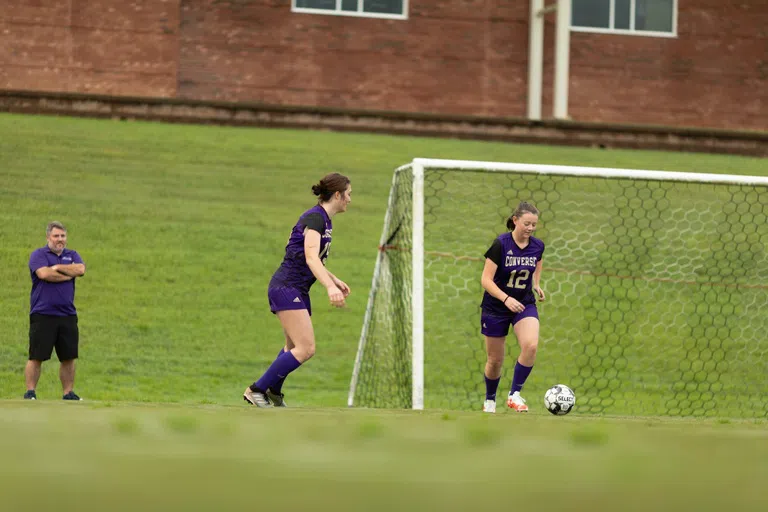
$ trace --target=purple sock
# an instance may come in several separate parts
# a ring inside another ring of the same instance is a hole
[[[279,379],[276,383],[269,387],[272,391],[273,392],[277,394],[281,394],[282,387],[285,380],[287,376]],[[283,348],[281,348],[278,354],[276,359],[282,356],[284,352]]]
[[[284,353],[274,361],[271,365],[258,381],[254,382],[250,387],[252,391],[259,391],[264,392],[271,387],[274,392],[273,387],[278,380],[283,379],[290,373],[298,368],[301,364],[293,355],[290,351]]]
[[[484,375],[486,388],[486,400],[491,400],[495,401],[496,397],[497,388],[500,381],[500,377],[496,379],[490,379]]]
[[[525,382],[530,374],[532,370],[533,366],[528,367],[523,365],[518,361],[515,366],[514,371],[511,389],[511,393],[517,392],[521,391]]]

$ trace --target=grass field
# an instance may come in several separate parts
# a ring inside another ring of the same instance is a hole
[[[225,510],[286,508],[292,510],[457,510],[519,506],[532,510],[760,510],[768,504],[763,484],[768,480],[768,432],[765,421],[594,417],[577,412],[561,419],[545,414],[533,399],[533,412],[524,417],[447,411],[376,411],[344,408],[393,170],[415,156],[743,174],[766,174],[765,160],[728,156],[571,148],[321,132],[210,127],[10,115],[0,115],[0,308],[0,436],[2,509],[121,510]],[[331,310],[318,286],[312,292],[318,348],[316,357],[288,379],[285,390],[292,410],[258,411],[244,407],[240,393],[272,360],[282,342],[280,327],[267,308],[266,287],[297,215],[314,203],[309,186],[329,170],[348,174],[353,180],[353,202],[348,213],[334,219],[334,244],[328,267],[353,287],[346,310]],[[26,354],[30,279],[26,267],[30,251],[44,244],[44,226],[54,218],[69,226],[70,247],[81,252],[88,274],[76,284],[82,346],[76,389],[87,402],[62,404],[55,362],[45,364],[36,403],[21,401]],[[472,379],[470,370],[462,367],[460,379]]]
[[[589,149],[302,131],[249,129],[9,115],[0,115],[0,222],[1,228],[0,305],[5,313],[0,319],[0,398],[14,398],[23,394],[22,368],[25,360],[29,283],[26,267],[30,251],[44,244],[44,225],[55,218],[69,226],[70,247],[81,252],[89,273],[77,283],[77,301],[83,338],[77,392],[92,400],[238,404],[243,387],[256,378],[277,352],[283,335],[267,307],[266,288],[270,275],[279,264],[286,238],[299,213],[314,203],[309,186],[331,169],[353,178],[353,202],[348,213],[337,217],[329,268],[352,286],[346,310],[332,311],[318,286],[313,291],[318,355],[290,379],[285,389],[294,405],[344,406],[393,169],[417,156],[746,174],[766,173],[765,160],[731,156]],[[45,365],[38,394],[45,400],[60,395],[55,366]]]
[[[58,510],[66,511],[115,510],[314,510],[375,511],[472,510],[675,511],[764,510],[768,502],[764,487],[768,477],[768,434],[763,423],[718,421],[501,415],[493,417],[463,412],[422,412],[327,408],[256,411],[242,407],[115,403],[7,402],[0,404],[0,491],[4,510]]]

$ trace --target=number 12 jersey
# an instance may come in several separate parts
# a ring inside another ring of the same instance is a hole
[[[533,274],[539,261],[541,261],[545,247],[544,243],[540,239],[530,236],[528,245],[521,249],[514,240],[510,231],[497,237],[485,254],[485,258],[489,259],[498,265],[493,279],[495,284],[504,292],[524,305],[532,304],[536,302],[532,288],[533,280]],[[483,296],[481,307],[486,314],[497,316],[510,316],[514,314],[499,300],[485,292]]]

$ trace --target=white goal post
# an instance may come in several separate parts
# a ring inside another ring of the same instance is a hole
[[[768,392],[766,385],[768,342],[755,338],[768,327],[754,312],[768,304],[768,177],[418,158],[395,170],[348,397],[348,405],[425,408],[425,349],[425,315],[428,309],[440,315],[433,337],[450,346],[442,360],[466,350],[463,343],[475,345],[470,355],[441,367],[435,387],[462,398],[433,400],[427,407],[470,408],[482,397],[482,351],[479,329],[470,328],[473,316],[479,319],[480,275],[483,254],[519,200],[532,200],[541,210],[542,239],[546,242],[543,287],[553,289],[551,301],[564,306],[546,305],[542,317],[542,357],[548,346],[559,347],[575,361],[572,365],[544,360],[532,375],[569,379],[584,411],[601,413],[611,406],[632,414],[708,415],[719,409],[702,404],[718,392]],[[741,371],[745,362],[733,359],[720,338],[731,338],[737,333],[754,351],[764,356],[755,374],[759,382],[741,389],[723,371]],[[663,337],[667,318],[639,319],[644,298],[652,298],[674,316],[669,327],[676,349],[652,340],[641,350],[636,347],[640,340]],[[435,302],[444,294],[449,305],[425,305],[425,290]],[[609,381],[622,378],[638,381],[612,390]],[[660,351],[670,360],[646,358],[641,351]],[[747,303],[735,306],[735,293],[747,292]],[[731,242],[735,252],[709,259],[708,251],[730,251]],[[716,228],[718,212],[730,217],[721,220],[731,231]],[[588,317],[586,323],[572,313],[575,305]],[[666,404],[656,410],[648,403],[660,398]],[[549,260],[553,261],[556,280],[548,275]],[[707,241],[720,234],[725,244]],[[425,283],[425,254],[430,274]],[[746,265],[738,265],[738,257],[749,259]],[[556,382],[541,381],[542,390]],[[741,409],[732,415],[750,415]]]

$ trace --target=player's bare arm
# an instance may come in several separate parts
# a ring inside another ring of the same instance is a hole
[[[535,270],[533,274],[533,290],[539,295],[539,299],[542,301],[546,300],[545,294],[543,290],[540,286],[540,281],[542,269],[542,260],[538,260]]]
[[[327,270],[320,259],[319,252],[321,237],[320,233],[314,230],[307,229],[305,233],[304,246],[305,257],[308,266],[317,280],[327,289],[329,298],[331,302],[334,306],[340,307],[344,305],[344,295],[341,289],[335,284],[331,275]]]
[[[350,287],[344,282],[337,277],[329,271],[328,272],[336,286],[341,290],[345,297],[349,295],[351,291]]]
[[[524,310],[524,306],[519,301],[508,295],[496,285],[493,279],[497,269],[498,265],[490,259],[486,258],[481,280],[481,284],[485,291],[495,298],[501,301],[513,312],[520,312]]]
[[[307,264],[315,277],[321,284],[327,288],[335,285],[330,273],[323,264],[319,256],[321,237],[320,233],[314,230],[309,229],[305,231],[304,248]]]
[[[58,272],[52,267],[41,267],[35,271],[38,278],[44,281],[56,283],[57,282],[64,282],[73,279],[73,277]]]
[[[85,265],[81,263],[65,264],[58,264],[51,267],[55,271],[61,274],[72,277],[82,277],[85,273]]]

